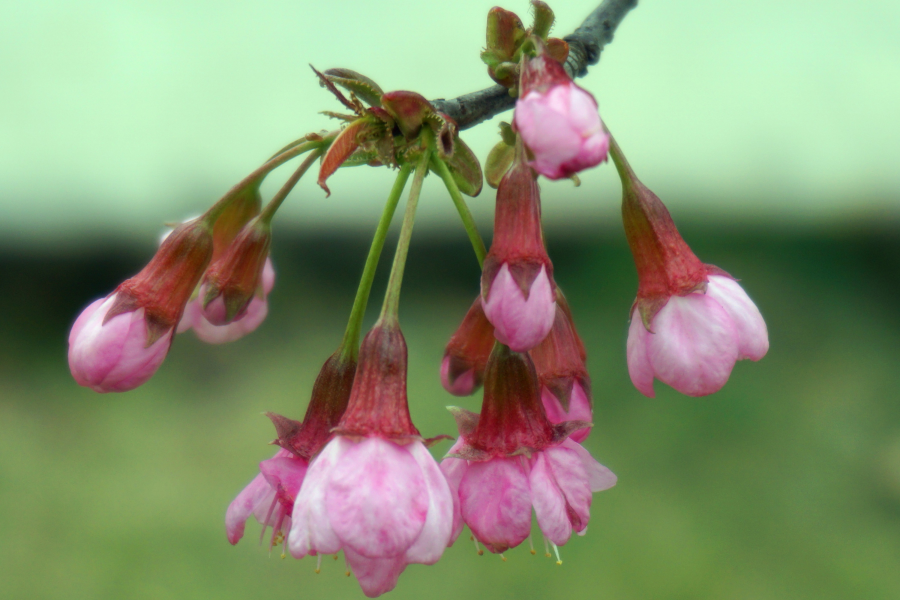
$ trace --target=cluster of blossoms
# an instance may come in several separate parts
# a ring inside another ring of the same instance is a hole
[[[628,370],[637,389],[652,398],[654,378],[692,396],[714,393],[724,385],[737,359],[760,359],[768,349],[767,330],[758,310],[731,276],[699,261],[679,235],[663,203],[638,180],[600,118],[595,98],[574,83],[565,69],[567,43],[548,36],[554,17],[545,3],[534,0],[534,25],[527,30],[515,14],[496,7],[489,12],[485,59],[490,76],[518,97],[512,125],[501,125],[502,139],[488,156],[484,175],[497,192],[492,245],[486,251],[461,194],[476,196],[482,188],[482,170],[472,151],[459,139],[456,123],[415,92],[384,92],[373,81],[345,68],[315,73],[352,115],[332,115],[347,121],[339,130],[306,136],[287,146],[200,216],[173,229],[143,271],[85,309],[71,329],[68,360],[76,382],[100,392],[125,391],[143,384],[159,368],[176,334],[190,329],[210,343],[230,342],[255,329],[264,318],[275,277],[269,257],[272,217],[298,180],[320,158],[318,184],[330,194],[325,181],[342,166],[361,164],[394,166],[399,171],[377,227],[344,337],[317,377],[303,421],[269,413],[279,449],[226,510],[227,540],[236,545],[251,515],[262,525],[261,540],[271,526],[270,548],[280,545],[296,559],[342,553],[365,594],[374,597],[393,589],[408,564],[434,564],[467,526],[478,544],[497,554],[531,539],[532,512],[547,543],[556,548],[587,529],[593,493],[613,487],[617,478],[582,446],[593,425],[592,395],[584,348],[545,246],[538,176],[559,180],[600,164],[611,154],[623,183],[623,220],[640,279],[627,342]],[[441,178],[459,212],[482,267],[480,291],[448,344],[439,371],[443,387],[454,396],[469,396],[484,388],[480,414],[452,406],[459,435],[439,465],[427,448],[449,436],[425,439],[411,421],[406,392],[407,348],[399,323],[400,288],[420,192],[429,171]],[[411,174],[412,182],[380,318],[360,342],[363,317],[390,222]],[[269,172],[302,153],[310,154],[264,209],[258,189]]]

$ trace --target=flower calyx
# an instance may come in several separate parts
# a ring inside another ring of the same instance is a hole
[[[406,387],[407,365],[407,347],[402,332],[396,323],[379,321],[365,337],[360,346],[357,367],[346,410],[333,432],[340,435],[359,439],[375,435],[402,444],[423,439],[413,424],[409,412]]]
[[[258,294],[265,295],[262,286],[262,274],[269,252],[271,241],[271,227],[267,221],[256,218],[245,226],[218,260],[214,261],[207,270],[200,288],[200,298],[204,315],[212,325],[225,325],[243,316],[254,296]]]
[[[484,314],[480,294],[472,304],[459,327],[447,343],[441,367],[441,379],[443,387],[454,396],[467,396],[473,394],[483,383],[484,373],[495,342],[492,325]]]
[[[354,359],[346,357],[342,348],[329,357],[321,369],[314,384],[309,405],[302,423],[271,412],[264,413],[272,420],[278,437],[271,443],[309,461],[317,455],[332,437],[334,428],[338,425],[347,407],[358,363]]]
[[[696,292],[705,293],[709,274],[729,275],[720,269],[701,262],[680,235],[669,212],[660,199],[637,178],[617,144],[613,144],[612,154],[621,178],[623,190],[622,209],[623,223],[627,239],[632,252],[638,274],[639,282],[635,305],[647,330],[651,331],[650,323],[672,296],[684,296]]]
[[[592,426],[586,421],[568,421],[554,425],[548,420],[541,402],[539,384],[533,362],[527,354],[514,352],[504,345],[498,344],[492,353],[485,374],[485,385],[482,412],[478,414],[456,407],[448,408],[455,419],[463,442],[449,457],[475,461],[486,461],[498,457],[523,455],[528,456],[560,443],[576,430]]]
[[[149,347],[156,341],[171,331],[178,324],[185,307],[208,264],[213,254],[213,227],[202,217],[182,224],[175,228],[162,243],[151,261],[136,275],[120,284],[115,291],[115,300],[104,317],[104,324],[118,315],[144,308],[148,333],[145,347]]]

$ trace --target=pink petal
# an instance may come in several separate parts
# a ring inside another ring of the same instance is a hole
[[[291,498],[295,498],[299,491],[308,467],[307,461],[294,455],[286,456],[277,456],[261,462],[260,467],[261,473],[272,488],[283,489]],[[289,451],[282,449],[283,453]]]
[[[468,465],[467,461],[457,458],[444,458],[440,464],[440,468],[447,480],[450,489],[453,502],[453,520],[452,531],[449,544],[450,545],[457,539],[463,528],[463,523],[460,510],[459,495],[459,485]],[[459,438],[447,453],[450,454],[457,452],[464,444],[463,438]]]
[[[648,342],[651,335],[644,326],[639,313],[635,307],[632,316],[626,345],[627,361],[629,374],[634,385],[644,395],[651,398],[656,396],[653,388],[654,372],[648,353]]]
[[[267,256],[261,276],[262,286],[265,297],[270,293],[274,286],[275,280],[275,271],[270,257]]]
[[[581,461],[588,479],[589,488],[591,492],[596,492],[603,491],[612,487],[617,483],[617,476],[604,466],[594,459],[592,455],[584,447],[577,443],[570,440],[565,440],[561,445],[575,452],[579,457]]]
[[[565,544],[571,536],[572,524],[568,516],[566,499],[556,484],[555,478],[547,459],[546,452],[540,452],[534,455],[529,481],[532,501],[539,527],[546,538],[555,544],[560,545]]]
[[[177,335],[183,333],[192,328],[195,321],[202,311],[202,307],[199,298],[194,298],[188,302],[185,308],[176,330]]]
[[[454,520],[454,502],[448,482],[435,460],[421,442],[414,442],[408,445],[410,452],[423,472],[428,499],[428,513],[421,532],[416,540],[406,553],[406,563],[433,564],[441,557],[444,550],[450,543]]]
[[[311,553],[330,554],[338,552],[342,546],[341,541],[331,526],[326,499],[326,490],[332,470],[342,459],[346,452],[353,443],[341,436],[335,436],[310,464],[305,477],[295,501],[291,527],[288,539],[288,546],[292,556],[299,559]]]
[[[648,340],[648,354],[656,376],[661,381],[690,396],[702,396],[718,391],[726,382],[738,356],[738,336],[731,319],[723,308],[713,299],[704,294],[693,293],[686,296],[673,296],[654,318],[651,325],[654,332]]]
[[[552,473],[556,483],[566,502],[566,510],[573,527],[577,531],[581,531],[586,528],[589,520],[592,497],[589,476],[581,456],[577,449],[579,446],[575,441],[565,440],[562,444],[547,449],[544,453],[549,469]]]
[[[442,385],[446,391],[456,396],[469,396],[474,392],[475,386],[475,375],[474,368],[466,371],[458,376],[454,381],[450,382],[450,364],[451,358],[449,355],[444,357],[441,366],[440,375]]]
[[[519,544],[527,538],[531,529],[531,502],[528,479],[521,457],[509,458],[496,458],[483,462],[470,462],[459,485],[459,496],[462,518],[479,540],[493,552],[502,552]]]
[[[231,503],[227,509],[225,518],[228,541],[234,546],[243,536],[246,521],[255,510],[264,503],[268,505],[274,498],[274,492],[272,488],[266,481],[262,474],[258,474],[238,495]],[[268,502],[264,501],[268,498]]]
[[[487,318],[495,328],[494,333],[497,340],[509,346],[513,351],[524,352],[538,345],[548,334],[555,319],[556,307],[554,290],[544,266],[533,282],[527,300],[510,273],[508,264],[504,263],[493,280],[487,299],[482,303]]]
[[[428,511],[426,486],[423,473],[407,448],[381,438],[371,437],[357,443],[351,443],[340,462],[333,467],[325,495],[330,523],[344,547],[371,558],[393,557],[405,553],[422,531]]]
[[[198,338],[206,343],[219,344],[235,341],[258,328],[267,315],[268,307],[266,299],[255,296],[249,304],[243,316],[226,325],[218,326],[211,324],[202,314],[198,315],[193,324],[194,331]]]
[[[708,279],[707,295],[717,301],[725,310],[731,318],[739,337],[739,359],[747,358],[756,361],[762,358],[768,352],[769,344],[766,324],[759,310],[740,285],[734,280],[724,276],[710,275]]]
[[[374,598],[392,590],[396,587],[399,576],[406,567],[406,562],[402,557],[382,558],[370,558],[357,553],[350,549],[345,549],[344,552],[347,562],[358,581],[363,592],[367,597]]]
[[[542,387],[542,403],[548,418],[552,423],[556,424],[571,420],[578,420],[592,422],[593,417],[591,407],[588,401],[587,396],[581,384],[575,381],[573,385],[569,400],[569,412],[565,411],[556,395],[548,387]],[[591,430],[589,426],[571,433],[568,438],[580,442],[587,438]]]

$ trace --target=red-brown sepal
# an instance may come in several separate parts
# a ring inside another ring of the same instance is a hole
[[[571,78],[566,72],[561,63],[544,48],[536,57],[526,59],[521,69],[520,80],[519,97],[522,98],[532,91],[544,94],[551,88],[560,85],[566,85],[571,82]],[[559,54],[561,50],[555,48],[554,55]],[[566,55],[568,50],[566,45]]]
[[[397,126],[406,139],[411,140],[417,136],[426,118],[435,112],[433,107],[424,97],[417,93],[408,91],[394,91],[383,94],[381,98],[381,105],[394,120]]]
[[[586,355],[584,346],[575,329],[568,304],[562,292],[557,288],[556,298],[557,310],[553,327],[541,343],[529,352],[534,363],[540,384],[550,390],[559,401],[564,410],[568,411],[570,398],[573,387],[576,382],[583,388],[589,405],[591,404],[591,388],[590,379],[585,365]]]
[[[654,316],[668,301],[672,295],[684,295],[705,289],[709,269],[696,256],[680,235],[667,209],[657,196],[639,181],[629,167],[627,181],[623,186],[622,216],[626,236],[634,258],[639,280],[636,304],[644,324],[648,327]]]
[[[544,266],[552,284],[553,265],[545,249],[541,224],[541,208],[539,188],[533,171],[521,157],[522,152],[518,151],[518,156],[500,182],[497,192],[494,226],[494,236],[490,250],[484,262],[482,277],[482,290],[486,298],[494,279],[503,264],[508,264],[511,274],[527,299],[531,285]]]
[[[212,228],[203,220],[197,219],[180,225],[163,241],[154,257],[138,274],[120,284],[115,290],[116,300],[105,316],[104,323],[120,314],[144,308],[148,331],[147,348],[178,324],[186,305],[211,258],[213,250]]]
[[[267,413],[275,426],[278,437],[274,443],[307,460],[312,460],[331,438],[333,429],[337,426],[347,407],[356,371],[357,362],[343,358],[343,352],[340,348],[325,362],[314,384],[309,405],[302,423],[271,413]]]
[[[419,432],[413,425],[408,409],[406,388],[407,366],[407,347],[399,326],[393,323],[378,322],[364,338],[360,347],[357,369],[346,411],[334,431],[340,435],[364,437],[374,435],[392,439],[401,443],[421,439]]]
[[[372,114],[367,115],[351,122],[338,134],[323,157],[321,163],[317,183],[330,197],[330,190],[326,184],[328,178],[363,145],[375,139],[380,138],[389,130],[380,116]]]
[[[453,387],[459,377],[471,370],[473,375],[471,388],[468,393],[474,393],[483,383],[484,373],[495,342],[493,331],[493,325],[486,319],[479,294],[466,314],[463,320],[446,345],[444,359],[447,363],[447,384]]]
[[[224,304],[224,318],[221,324],[229,323],[242,315],[260,287],[262,271],[269,253],[271,238],[271,229],[268,224],[256,219],[244,227],[222,256],[211,264],[205,275],[201,286],[203,307],[207,308],[210,302],[221,296]]]
[[[484,395],[481,412],[476,424],[469,435],[462,434],[470,448],[491,456],[506,456],[542,450],[554,441],[553,426],[547,418],[540,397],[540,388],[534,366],[527,354],[513,352],[506,346],[497,344],[489,360],[485,374]]]

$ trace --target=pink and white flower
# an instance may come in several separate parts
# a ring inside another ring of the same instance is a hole
[[[270,548],[278,545],[283,539],[286,544],[291,524],[291,515],[296,497],[309,465],[306,460],[285,449],[280,449],[273,458],[260,462],[260,472],[238,495],[229,506],[226,515],[226,531],[229,542],[234,545],[243,537],[246,520],[252,515],[263,527],[260,538],[264,536],[267,527],[272,527],[273,532],[269,544]]]
[[[171,343],[173,334],[171,330],[148,345],[149,330],[143,308],[118,314],[106,321],[107,313],[116,303],[117,295],[96,300],[81,313],[73,325],[69,337],[68,359],[71,372],[77,383],[99,392],[119,392],[131,390],[145,383],[156,371],[165,359]]]
[[[766,324],[756,306],[736,281],[723,275],[709,275],[705,294],[700,291],[681,296],[672,296],[652,319],[649,330],[645,327],[636,307],[633,314],[627,342],[628,371],[636,388],[648,397],[654,397],[653,380],[658,379],[685,394],[692,396],[708,395],[721,389],[727,381],[736,361],[743,359],[760,360],[766,353],[769,346]]]
[[[378,437],[371,437],[356,441],[337,435],[312,463],[296,502],[289,542],[290,551],[296,559],[311,554],[331,554],[343,550],[349,566],[356,575],[365,594],[372,598],[393,589],[400,574],[409,563],[432,564],[438,560],[449,543],[453,520],[453,502],[449,486],[439,467],[420,440],[402,444]]]
[[[545,55],[526,61],[523,68],[520,98],[517,102],[514,115],[514,123],[524,142],[534,156],[534,160],[529,163],[537,172],[553,180],[570,176],[606,160],[609,147],[609,137],[599,116],[597,103],[593,96],[573,82],[560,63]]]

